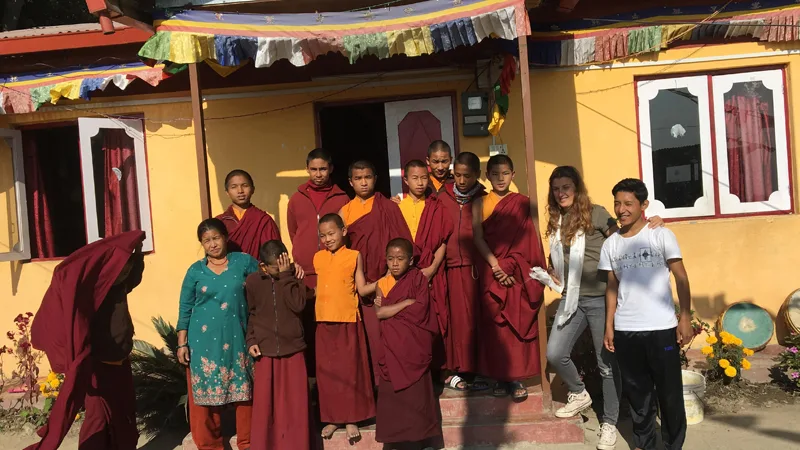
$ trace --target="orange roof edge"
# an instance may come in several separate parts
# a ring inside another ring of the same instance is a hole
[[[0,39],[0,55],[11,55],[73,49],[120,45],[144,42],[154,33],[130,26],[129,26],[122,28],[117,28],[113,34],[105,35],[101,29],[75,31],[55,34],[43,34],[27,36],[11,37]],[[114,18],[115,21],[125,23],[119,18]]]

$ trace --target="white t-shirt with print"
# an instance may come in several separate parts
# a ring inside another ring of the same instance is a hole
[[[619,233],[615,233],[607,239],[602,247],[598,269],[605,271],[613,271],[619,282],[615,320],[615,331],[653,331],[669,329],[678,326],[670,281],[670,272],[667,261],[682,258],[675,235],[668,229],[663,227],[651,229],[646,225],[639,233],[631,237],[624,237]]]

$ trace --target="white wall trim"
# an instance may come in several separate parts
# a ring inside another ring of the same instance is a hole
[[[676,59],[653,61],[640,61],[618,62],[607,64],[584,66],[551,67],[545,68],[540,68],[532,67],[532,73],[543,72],[577,71],[598,70],[603,70],[619,68],[627,68],[687,64],[705,62],[711,62],[772,57],[776,56],[795,55],[800,54],[800,49],[789,49],[787,50],[779,50],[728,55],[681,58]]]

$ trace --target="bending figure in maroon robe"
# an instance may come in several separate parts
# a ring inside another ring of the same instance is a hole
[[[539,353],[537,313],[542,303],[544,285],[527,277],[532,266],[544,267],[544,257],[539,235],[530,216],[529,197],[509,191],[514,175],[513,161],[507,155],[495,155],[487,162],[487,177],[492,185],[492,192],[473,203],[473,225],[475,244],[481,256],[479,266],[481,293],[478,326],[478,372],[497,381],[493,393],[498,396],[510,394],[518,401],[527,397],[527,390],[521,381],[541,373]]]
[[[76,251],[57,266],[53,274],[52,280],[32,325],[32,346],[45,352],[54,372],[65,374],[65,379],[46,425],[38,431],[41,441],[28,447],[27,450],[54,450],[58,448],[69,430],[79,410],[85,408],[85,420],[80,429],[79,450],[132,450],[136,448],[138,440],[134,389],[130,363],[128,358],[133,346],[133,324],[128,310],[127,295],[141,282],[144,265],[141,245],[146,235],[140,231],[131,231],[95,242]]]
[[[373,164],[367,161],[357,161],[349,167],[349,181],[355,192],[355,198],[344,206],[340,212],[347,228],[347,235],[350,241],[349,248],[357,251],[362,255],[364,273],[367,283],[373,283],[386,274],[387,270],[385,255],[386,246],[391,239],[401,237],[410,241],[411,237],[398,205],[375,191],[376,173]],[[366,330],[373,378],[377,384],[379,369],[377,363],[380,357],[381,349],[378,323],[371,300],[365,299],[362,305],[364,325]]]
[[[380,360],[380,377],[376,421],[376,441],[384,443],[419,443],[421,448],[423,442],[442,434],[438,411],[438,402],[434,392],[430,371],[433,341],[439,330],[433,307],[429,300],[428,279],[419,269],[413,266],[413,247],[410,241],[400,238],[391,240],[385,252],[390,273],[379,281],[375,304],[376,314],[379,321],[384,352]]]

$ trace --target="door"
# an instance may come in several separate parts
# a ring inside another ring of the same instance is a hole
[[[454,147],[453,104],[451,96],[385,103],[385,111],[391,194],[395,195],[407,192],[407,188],[402,181],[402,169],[407,162],[416,159],[425,161],[427,154],[427,148],[432,141],[440,139]]]

